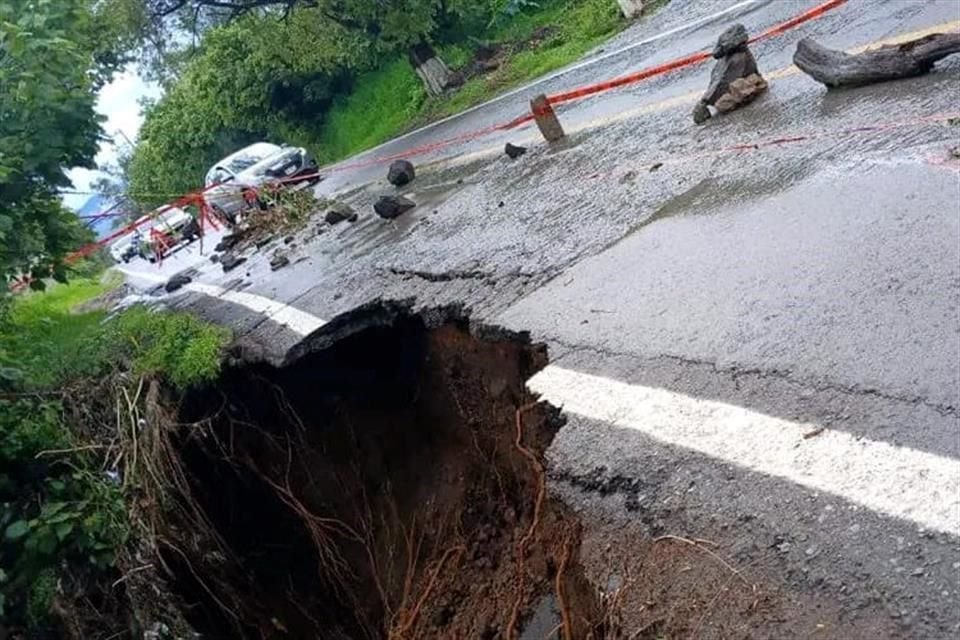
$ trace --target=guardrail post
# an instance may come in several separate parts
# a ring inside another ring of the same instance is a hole
[[[545,94],[540,94],[531,101],[531,107],[535,121],[541,133],[548,142],[554,142],[563,138],[565,133],[556,115]]]

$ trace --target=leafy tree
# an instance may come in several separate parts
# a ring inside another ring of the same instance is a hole
[[[299,9],[282,21],[273,16],[247,14],[226,25],[208,31],[177,82],[170,87],[162,99],[146,108],[145,121],[127,172],[130,197],[151,208],[197,187],[211,164],[245,144],[264,139],[310,145],[312,134],[317,131],[336,93],[346,89],[352,71],[369,64],[369,43],[355,34],[325,20],[312,9]]]
[[[457,18],[485,14],[502,9],[500,0],[477,2],[469,0],[313,0],[112,0],[116,2],[141,2],[140,14],[146,17],[139,25],[142,41],[149,41],[149,34],[164,32],[175,33],[189,27],[196,32],[212,25],[221,25],[248,15],[285,18],[298,13],[297,9],[310,9],[306,16],[335,25],[365,40],[374,51],[380,53],[406,50],[413,65],[431,93],[438,93],[450,84],[452,76],[430,44],[436,32]]]
[[[0,0],[0,279],[5,281],[24,272],[43,277],[51,273],[61,279],[66,275],[61,258],[88,234],[76,217],[61,206],[57,190],[70,184],[65,172],[70,167],[92,167],[101,133],[100,120],[94,109],[96,91],[124,61],[98,27],[90,0]]]

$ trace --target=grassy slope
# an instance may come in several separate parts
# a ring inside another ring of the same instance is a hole
[[[54,284],[45,291],[24,294],[15,298],[8,317],[0,323],[0,366],[18,370],[20,378],[19,386],[28,390],[52,389],[76,379],[101,375],[116,366],[128,366],[136,373],[163,375],[175,385],[183,387],[214,378],[219,370],[221,350],[227,339],[226,332],[183,313],[154,313],[142,308],[133,308],[108,321],[104,311],[74,312],[77,306],[119,286],[121,279],[111,272],[105,276],[74,280],[65,285]]]
[[[501,92],[571,63],[629,24],[620,17],[617,3],[612,0],[549,0],[538,11],[520,15],[482,35],[482,39],[498,43],[525,42],[539,27],[554,26],[558,31],[540,46],[513,54],[497,71],[470,80],[454,93],[435,98],[428,97],[415,73],[405,59],[397,59],[359,78],[352,93],[336,103],[329,114],[319,139],[313,145],[324,162],[339,160],[374,146],[410,129],[458,112],[489,99]],[[471,50],[465,45],[443,47],[439,53],[453,69],[465,64],[471,58]],[[665,4],[667,0],[654,0],[652,9]]]
[[[4,356],[5,364],[21,371],[25,387],[33,389],[50,388],[65,380],[86,375],[93,375],[102,363],[98,355],[104,348],[99,342],[104,312],[73,314],[73,308],[106,292],[119,284],[119,280],[96,278],[73,280],[69,285],[53,284],[47,290],[22,294],[15,299],[6,325],[0,328],[0,353]]]
[[[70,589],[64,597],[69,603],[79,575],[86,593],[101,594],[119,575],[116,563],[134,528],[128,516],[127,483],[113,482],[104,472],[103,442],[88,443],[91,430],[100,433],[114,428],[112,416],[92,415],[87,408],[116,400],[119,413],[120,398],[102,398],[105,389],[94,382],[118,369],[136,374],[125,378],[130,398],[136,394],[137,374],[158,375],[180,388],[210,380],[217,375],[228,334],[185,313],[160,313],[135,307],[109,319],[103,311],[81,312],[77,307],[119,285],[120,279],[110,274],[49,286],[46,291],[15,296],[0,314],[0,605],[0,619],[15,637],[58,637],[59,628],[50,615],[61,577],[69,574]],[[124,441],[118,412],[115,441]],[[134,466],[121,466],[133,478]],[[134,488],[135,501],[143,496]],[[67,399],[74,411],[67,411]]]

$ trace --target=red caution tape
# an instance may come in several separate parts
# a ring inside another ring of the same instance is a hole
[[[548,96],[549,104],[557,104],[577,99],[631,84],[672,71],[701,63],[709,59],[711,55],[706,52],[700,52],[660,65],[611,80]]]
[[[829,0],[791,19],[777,25],[752,38],[749,42],[752,43],[781,34],[799,25],[817,18],[831,10],[846,3],[849,0]]]
[[[628,85],[684,68],[697,65],[711,58],[711,54],[707,52],[700,52],[614,79],[548,96],[548,103],[553,104],[558,104]],[[830,0],[771,28],[750,40],[751,43],[781,34],[801,24],[805,23],[821,16],[828,11],[847,2],[849,0]]]
[[[398,159],[425,154],[456,144],[462,144],[496,132],[509,130],[531,122],[536,118],[533,114],[526,114],[506,122],[405,150],[398,153],[380,156],[327,168],[324,172],[338,172],[378,165]],[[707,52],[700,52],[614,79],[548,96],[548,104],[559,104],[632,84],[673,71],[702,63],[712,56]],[[767,30],[751,39],[751,43],[773,37],[819,17],[831,10],[846,3],[849,0],[828,0],[821,4]],[[91,254],[113,241],[152,221],[152,217],[136,221],[117,230],[102,240],[87,245],[67,256],[66,261],[71,262]],[[216,225],[202,194],[212,187],[209,187],[187,194],[166,207],[166,209],[191,203],[199,206],[201,213],[201,223]],[[322,171],[314,174],[298,176],[277,181],[276,184],[322,177]],[[92,216],[91,220],[106,217],[105,213]]]

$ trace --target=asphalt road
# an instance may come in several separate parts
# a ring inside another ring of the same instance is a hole
[[[960,29],[960,2],[854,0],[819,19],[753,50],[771,91],[749,108],[696,128],[688,115],[709,74],[709,64],[567,106],[559,113],[571,139],[551,149],[537,142],[526,156],[511,162],[497,153],[505,140],[536,140],[530,129],[492,136],[414,158],[424,169],[406,192],[419,206],[393,223],[371,214],[374,197],[394,190],[382,180],[383,166],[331,172],[319,192],[338,195],[362,212],[358,223],[304,228],[288,245],[278,238],[228,275],[193,248],[158,269],[141,263],[127,266],[132,282],[153,286],[186,269],[195,281],[167,301],[233,327],[248,353],[281,363],[290,349],[333,318],[375,298],[415,298],[419,306],[464,303],[482,320],[529,332],[550,345],[552,363],[530,386],[566,409],[569,421],[551,450],[553,487],[589,522],[585,549],[599,556],[668,534],[711,540],[746,579],[723,598],[707,568],[691,565],[708,606],[698,633],[704,637],[957,637],[960,620],[960,165],[947,150],[960,144],[960,129],[943,121],[960,108],[960,58],[948,59],[927,77],[833,93],[788,68],[795,43],[805,35],[847,49],[933,28]],[[668,9],[607,45],[607,51],[668,32],[667,36],[559,77],[366,154],[389,155],[519,115],[528,96],[606,78],[708,47],[734,14],[671,33],[676,27],[724,9],[724,3],[675,0]],[[734,12],[753,33],[814,3],[758,1]],[[753,589],[792,604],[771,609],[735,605]],[[273,273],[267,263],[275,250],[288,253],[293,264]],[[796,138],[794,142],[750,147],[772,138]]]

